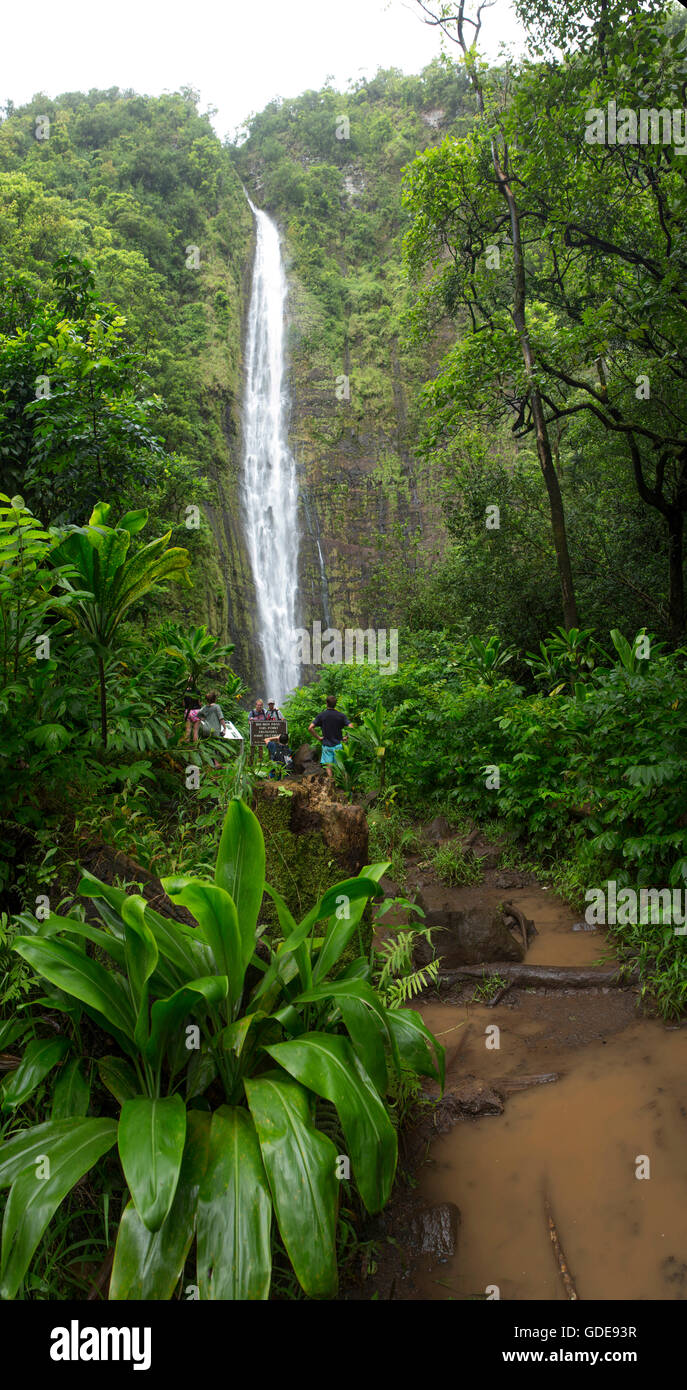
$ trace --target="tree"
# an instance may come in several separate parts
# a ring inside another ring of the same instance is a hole
[[[499,212],[487,187],[485,199],[479,198],[487,173],[483,156],[471,167],[478,180],[465,183],[455,191],[454,230],[459,239],[447,248],[455,264],[454,289],[469,309],[475,333],[480,325],[490,325],[493,305],[477,286],[475,274],[479,253],[506,235],[509,239],[511,258],[508,313],[516,335],[525,377],[526,405],[532,420],[539,463],[547,490],[562,599],[564,620],[567,627],[577,626],[578,619],[562,495],[555,464],[537,374],[537,364],[529,323],[529,304],[531,293],[527,271],[521,207],[516,190],[511,152],[497,104],[489,98],[480,69],[477,52],[483,12],[490,4],[480,3],[474,20],[467,17],[463,0],[454,14],[446,4],[436,8],[417,0],[429,23],[436,26],[459,47],[475,94],[480,121],[475,139],[478,156],[488,147],[492,169],[491,189],[495,189],[504,211]],[[422,233],[415,235],[415,255],[410,258],[417,271],[421,242],[430,243],[438,230],[431,207],[425,211]],[[423,218],[422,199],[415,184],[417,218]]]
[[[129,557],[130,540],[146,525],[148,513],[143,510],[126,513],[115,526],[107,525],[112,505],[99,502],[85,527],[72,526],[51,554],[52,563],[72,565],[82,589],[88,591],[88,597],[81,596],[65,613],[97,658],[100,693],[101,733],[104,748],[107,744],[108,725],[105,674],[105,661],[112,651],[117,630],[131,606],[147,594],[171,581],[190,583],[188,576],[190,557],[184,547],[167,548],[171,533],[150,542]],[[73,587],[66,581],[68,591]]]
[[[91,508],[107,486],[118,492],[152,485],[163,476],[164,450],[149,421],[162,406],[159,397],[141,395],[141,359],[127,343],[126,318],[96,295],[90,264],[70,254],[58,259],[53,268],[54,298],[48,303],[34,302],[28,312],[25,300],[19,298],[17,277],[10,277],[3,288],[5,330],[0,337],[0,457],[14,485],[34,508],[50,520],[71,520]]]

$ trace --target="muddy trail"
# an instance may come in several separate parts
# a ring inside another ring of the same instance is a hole
[[[474,1000],[479,979],[462,979],[455,968],[438,991],[425,992],[415,1006],[446,1048],[447,1072],[444,1099],[413,1118],[401,1141],[400,1180],[390,1207],[373,1223],[374,1259],[364,1258],[354,1299],[451,1300],[687,1299],[687,1028],[644,1015],[637,984],[607,984],[614,957],[603,931],[586,931],[566,904],[532,875],[500,870],[496,851],[486,856],[483,883],[449,890],[437,883],[419,855],[409,857],[406,891],[440,914],[510,906],[537,928],[524,955],[525,966],[574,968],[592,981],[584,988],[511,985],[490,1002]]]

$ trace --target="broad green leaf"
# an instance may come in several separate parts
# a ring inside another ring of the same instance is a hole
[[[235,798],[230,801],[225,818],[215,867],[215,883],[229,894],[236,906],[243,947],[244,971],[255,947],[257,921],[264,890],[265,864],[265,850],[262,829],[256,816],[241,799]]]
[[[315,905],[287,939],[280,945],[276,956],[252,995],[253,1003],[269,994],[278,979],[286,981],[295,973],[290,968],[291,958],[299,960],[298,949],[310,934],[318,921],[331,916],[338,908],[343,910],[347,901],[351,914],[342,925],[349,930],[346,939],[350,937],[364,908],[364,902],[379,891],[375,881],[359,877],[344,881],[329,889]],[[360,913],[355,917],[356,903],[360,906]],[[317,967],[313,975],[318,975]],[[303,971],[300,977],[303,983]]]
[[[142,1087],[131,1064],[124,1059],[113,1056],[106,1056],[97,1060],[98,1071],[102,1083],[121,1104],[126,1100],[132,1099],[140,1094]]]
[[[143,1048],[148,1034],[148,983],[158,961],[158,948],[153,934],[145,919],[147,904],[141,895],[130,895],[122,906],[122,914],[125,930],[125,944],[126,966],[132,997],[137,1013],[135,1039],[137,1047]]]
[[[0,1107],[3,1111],[22,1105],[52,1069],[62,1060],[69,1049],[69,1039],[60,1036],[49,1039],[35,1039],[28,1043],[19,1066],[10,1076],[0,1091],[1,1101]]]
[[[177,1187],[171,1208],[161,1228],[153,1234],[142,1222],[133,1202],[128,1202],[119,1225],[109,1292],[109,1300],[170,1300],[181,1276],[194,1234],[199,1190],[208,1159],[211,1116],[201,1111],[189,1111],[187,1115],[187,1134]]]
[[[177,988],[189,978],[208,974],[212,967],[209,951],[196,939],[192,928],[163,916],[147,905],[144,918],[154,934],[160,955],[158,974],[165,959],[178,973],[173,979],[172,988]],[[95,898],[98,910],[112,930],[119,931],[124,942],[124,924],[121,916],[123,905],[128,895],[122,890],[103,883],[85,870],[79,884],[79,891],[82,895]]]
[[[63,1121],[56,1124],[71,1124],[70,1132],[58,1138],[46,1138],[31,1168],[23,1171],[15,1178],[8,1197],[3,1223],[0,1271],[0,1297],[13,1300],[25,1275],[38,1244],[55,1211],[70,1190],[116,1141],[117,1126],[114,1120],[98,1118],[71,1122]]]
[[[245,947],[240,930],[236,906],[227,892],[215,884],[193,879],[166,878],[161,881],[165,890],[173,901],[185,907],[199,924],[203,935],[212,953],[214,971],[228,978],[230,1000],[233,1005],[240,999],[246,969],[250,956],[246,959]],[[255,945],[254,938],[251,944],[251,955]]]
[[[282,1072],[274,1072],[244,1083],[248,1102],[257,1132],[280,1233],[301,1287],[311,1297],[333,1297],[337,1287],[337,1271],[335,1237],[339,1195],[336,1168],[337,1153],[334,1144],[316,1128],[311,1117],[307,1092]]]
[[[293,1001],[294,1005],[331,1000],[338,1006],[356,1051],[380,1095],[385,1095],[388,1081],[384,1043],[389,1038],[384,1009],[374,989],[365,981],[359,978],[350,978],[325,983],[301,994]]]
[[[212,1116],[208,1162],[199,1197],[197,1225],[197,1271],[201,1298],[208,1300],[267,1300],[270,1288],[272,1259],[270,1238],[272,1202],[253,1119],[244,1108],[221,1106]]]
[[[151,1008],[150,1036],[145,1048],[145,1053],[148,1060],[158,1064],[172,1034],[180,1025],[184,1019],[203,1005],[212,1006],[220,1003],[226,998],[228,985],[226,975],[194,979],[166,999],[156,1001]]]
[[[345,950],[362,917],[366,902],[372,896],[384,896],[379,887],[379,881],[389,868],[389,862],[364,867],[357,879],[347,880],[329,891],[335,898],[325,938],[313,971],[314,982],[323,980]],[[356,889],[353,885],[363,885]]]
[[[74,1058],[65,1063],[55,1083],[51,1116],[53,1120],[71,1117],[84,1117],[87,1113],[90,1100],[90,1085],[83,1073],[81,1059]]]
[[[342,1037],[320,1033],[307,1033],[296,1039],[265,1047],[265,1051],[300,1082],[331,1102],[339,1114],[358,1188],[366,1208],[372,1213],[381,1210],[390,1196],[397,1160],[396,1135],[385,1108],[349,1041]]]
[[[122,978],[107,970],[68,942],[18,936],[13,947],[37,972],[56,986],[96,1010],[105,1020],[111,1034],[124,1044],[133,1039],[135,1020],[133,1009]]]
[[[75,918],[65,918],[53,913],[46,920],[40,923],[35,934],[41,938],[53,937],[59,933],[61,937],[69,935],[89,940],[109,955],[122,969],[126,963],[125,952],[122,942],[110,933],[102,931],[88,923],[81,922]]]
[[[377,1016],[360,1000],[354,997],[343,996],[337,1000],[345,1026],[357,1055],[380,1095],[384,1096],[388,1087],[388,1078],[385,1049],[386,1029]]]
[[[435,1078],[443,1090],[445,1081],[445,1049],[436,1040],[417,1011],[410,1009],[385,1009],[387,1025],[394,1038],[401,1058],[415,1071],[419,1074]]]
[[[123,1170],[136,1209],[144,1225],[151,1231],[159,1230],[171,1207],[178,1181],[186,1133],[186,1110],[182,1098],[177,1095],[161,1099],[140,1096],[123,1103],[118,1129],[118,1147]]]
[[[71,1133],[79,1122],[71,1118],[58,1121],[52,1120],[22,1130],[0,1144],[0,1188],[10,1186],[19,1174],[35,1162],[36,1158],[46,1153],[46,1146]]]

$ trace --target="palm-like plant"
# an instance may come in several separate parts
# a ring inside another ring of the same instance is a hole
[[[0,1296],[15,1297],[44,1231],[67,1192],[116,1144],[130,1199],[119,1224],[109,1295],[111,1299],[170,1299],[195,1237],[197,1286],[202,1299],[266,1299],[271,1285],[273,1218],[303,1291],[315,1298],[336,1292],[336,1231],[339,1196],[336,1146],[317,1124],[318,1099],[335,1106],[359,1194],[369,1212],[379,1211],[390,1195],[397,1158],[396,1136],[384,1100],[392,1071],[405,1066],[443,1082],[444,1053],[415,1011],[388,1007],[372,985],[370,962],[363,956],[342,967],[342,958],[387,865],[381,862],[328,890],[299,924],[281,897],[264,883],[265,849],[260,823],[244,802],[233,800],[227,811],[213,879],[167,878],[166,891],[195,918],[195,928],[159,915],[140,898],[84,875],[79,891],[94,899],[104,926],[53,916],[40,923],[26,914],[14,948],[48,984],[55,1004],[77,1020],[83,1011],[113,1039],[118,1052],[97,1061],[101,1080],[120,1104],[119,1118],[85,1117],[89,1101],[83,1085],[62,1085],[65,1068],[78,1068],[78,1057],[67,1062],[65,1038],[39,1043],[12,1078],[1,1099],[5,1110],[21,1104],[56,1064],[62,1068],[57,1085],[67,1092],[54,1119],[16,1133],[0,1147],[0,1185],[9,1185],[0,1262]],[[265,888],[275,903],[283,940],[257,956],[258,918]],[[108,968],[86,954],[89,940],[110,960]],[[44,1170],[39,1181],[35,1163],[40,1156]]]
[[[209,632],[205,624],[186,630],[178,626],[172,630],[171,639],[164,649],[167,654],[183,665],[186,673],[193,678],[194,683],[199,682],[207,671],[225,669],[229,667],[228,659],[234,650],[234,643],[223,644]],[[231,684],[237,688],[241,683],[237,676]],[[234,696],[236,689],[232,688],[229,693]]]
[[[129,551],[132,537],[145,526],[149,514],[144,509],[126,513],[114,527],[107,524],[112,505],[98,502],[85,527],[70,527],[50,557],[56,565],[71,564],[81,589],[88,591],[88,596],[81,596],[66,611],[66,615],[79,631],[96,656],[98,665],[102,743],[106,747],[108,730],[105,661],[112,650],[116,631],[131,606],[152,590],[172,581],[190,582],[188,571],[190,560],[188,552],[182,547],[167,548],[171,532],[143,546],[130,556]]]
[[[502,677],[504,667],[512,661],[515,654],[514,649],[506,645],[499,636],[493,634],[485,641],[475,636],[471,636],[466,643],[466,656],[463,662],[463,669],[472,677],[490,685]]]
[[[361,716],[358,727],[351,731],[350,737],[353,743],[367,750],[375,760],[378,771],[378,788],[380,793],[384,792],[386,781],[386,755],[390,740],[402,731],[398,710],[392,714],[385,710],[380,699],[372,713],[366,713]]]

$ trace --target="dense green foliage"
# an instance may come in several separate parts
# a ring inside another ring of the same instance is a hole
[[[119,1224],[109,1293],[110,1299],[172,1298],[196,1236],[195,1279],[201,1299],[266,1299],[272,1276],[272,1216],[301,1287],[311,1297],[333,1296],[337,1286],[336,1227],[339,1197],[336,1147],[317,1124],[317,1099],[330,1103],[340,1120],[355,1181],[367,1211],[380,1211],[390,1195],[396,1164],[396,1135],[382,1100],[390,1085],[387,1067],[410,1069],[443,1080],[443,1051],[413,1011],[386,1008],[371,984],[372,966],[363,955],[342,969],[339,960],[355,933],[367,899],[380,894],[378,884],[386,864],[373,865],[329,890],[298,924],[273,888],[283,938],[263,957],[256,955],[266,856],[259,823],[244,802],[233,800],[226,813],[213,880],[174,876],[164,882],[170,897],[195,918],[195,929],[160,916],[139,896],[129,896],[86,875],[79,888],[98,905],[103,927],[92,927],[76,916],[24,917],[14,948],[47,983],[50,1004],[67,1014],[73,1034],[73,1056],[68,1036],[28,1042],[21,1064],[2,1089],[1,1108],[14,1114],[55,1066],[61,1066],[50,1120],[11,1133],[0,1147],[0,1182],[10,1187],[3,1225],[0,1288],[3,1298],[15,1298],[50,1219],[71,1188],[115,1143],[129,1196]],[[118,1048],[98,1061],[98,1078],[120,1107],[116,1122],[101,1104],[98,1116],[88,1115],[90,1091],[83,1069],[79,1024],[85,1014]],[[88,940],[104,952],[109,968],[87,955]],[[39,1151],[46,1181],[36,1183],[34,1158]]]

